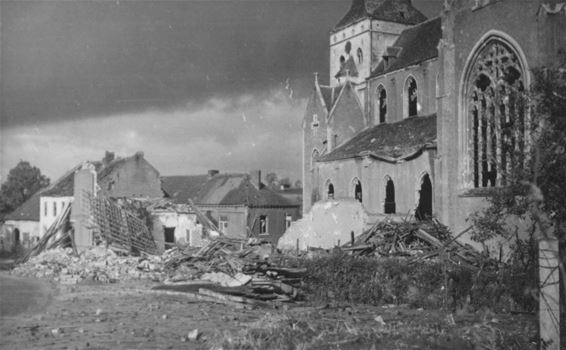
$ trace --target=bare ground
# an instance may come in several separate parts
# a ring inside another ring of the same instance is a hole
[[[488,312],[454,315],[437,310],[417,310],[404,307],[332,306],[323,307],[295,306],[265,309],[246,309],[193,299],[182,295],[170,295],[151,291],[152,283],[146,282],[110,284],[85,284],[69,286],[59,286],[49,305],[40,310],[32,310],[13,316],[2,317],[0,328],[0,348],[5,349],[218,349],[236,348],[269,349],[473,349],[482,344],[487,346],[501,334],[511,335],[508,349],[529,349],[537,346],[528,339],[537,333],[534,315],[495,315]],[[198,339],[190,339],[188,334],[197,329]]]

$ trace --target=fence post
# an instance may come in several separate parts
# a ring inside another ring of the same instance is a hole
[[[541,349],[552,350],[560,350],[560,304],[559,300],[560,296],[559,259],[559,244],[557,239],[548,237],[544,237],[538,241],[539,259],[539,277],[540,281],[539,302],[539,321],[540,329]]]

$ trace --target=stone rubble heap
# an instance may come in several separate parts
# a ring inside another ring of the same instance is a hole
[[[71,248],[56,248],[47,250],[31,258],[26,262],[18,265],[12,270],[13,274],[30,277],[47,279],[64,284],[75,284],[82,281],[96,281],[106,283],[129,280],[144,279],[159,281],[164,280],[163,263],[161,256],[148,256],[138,257],[117,255],[114,251],[103,247],[97,246],[76,255]]]

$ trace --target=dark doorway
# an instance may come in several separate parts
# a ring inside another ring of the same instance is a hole
[[[20,244],[20,230],[17,228],[15,228],[14,231],[14,244],[16,245]]]
[[[354,196],[357,201],[362,202],[362,187],[360,181],[358,180],[355,185],[354,192]]]
[[[384,206],[384,213],[387,214],[392,214],[396,212],[395,195],[395,189],[393,181],[389,178],[386,185],[386,196]]]
[[[334,199],[334,187],[332,183],[331,182],[328,186],[328,199]]]
[[[170,246],[175,244],[175,228],[173,227],[164,227],[164,237],[166,246]]]
[[[422,179],[421,186],[419,193],[419,201],[415,215],[418,220],[424,220],[430,218],[432,215],[432,186],[429,175],[425,174]]]

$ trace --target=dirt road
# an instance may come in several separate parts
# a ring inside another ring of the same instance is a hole
[[[54,296],[50,304],[37,313],[30,310],[20,314],[3,316],[0,328],[0,348],[5,349],[176,349],[183,348],[198,349],[211,348],[206,343],[226,330],[236,330],[244,324],[256,321],[264,312],[256,310],[244,310],[218,304],[204,302],[183,297],[151,293],[148,283],[133,283],[131,284],[110,284],[61,286],[58,294]],[[196,330],[198,335],[198,339],[188,339],[189,332]]]

